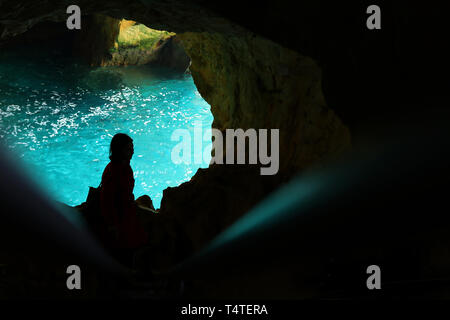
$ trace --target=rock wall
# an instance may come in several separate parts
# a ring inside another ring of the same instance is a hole
[[[165,66],[183,72],[187,70],[191,61],[174,33],[169,33],[162,31],[152,30],[145,28],[147,33],[136,31],[127,34],[131,27],[135,29],[136,22],[129,20],[122,20],[99,14],[93,14],[84,19],[86,27],[81,30],[74,39],[74,46],[77,55],[82,56],[86,62],[93,66],[119,66],[152,64],[160,66]]]
[[[190,69],[196,85],[203,98],[210,104],[214,118],[213,127],[222,130],[229,128],[272,128],[280,129],[280,172],[302,169],[327,157],[338,154],[350,145],[350,133],[335,114],[327,105],[321,89],[321,70],[314,60],[261,37],[246,33],[237,37],[232,37],[214,33],[184,33],[179,36],[192,61]]]
[[[382,9],[382,30],[375,31],[365,28],[367,6],[373,1],[263,1],[256,4],[239,0],[216,1],[194,0],[78,0],[84,15],[99,13],[119,19],[132,19],[155,29],[171,31],[182,35],[183,44],[192,60],[191,72],[200,92],[210,104],[215,117],[214,126],[220,129],[253,127],[280,128],[280,173],[275,176],[260,176],[258,166],[235,166],[215,165],[198,171],[191,181],[165,191],[160,214],[143,217],[158,251],[151,261],[153,266],[165,268],[200,248],[227,226],[244,214],[256,203],[297,173],[301,174],[311,166],[336,156],[350,144],[349,127],[354,145],[366,120],[378,119],[374,140],[390,121],[404,122],[412,111],[425,115],[434,107],[448,105],[448,78],[447,20],[441,4],[424,5],[406,1],[377,1]],[[288,298],[314,297],[304,286],[319,281],[327,287],[329,281],[311,277],[318,272],[305,272],[303,252],[296,266],[291,264],[279,269],[256,268],[244,279],[221,278],[218,283],[234,292],[229,297],[242,296],[241,288],[258,290],[247,297],[261,296],[260,291],[272,291],[284,281],[278,293],[286,294],[286,288],[293,288]],[[2,0],[0,4],[0,46],[6,39],[16,36],[42,21],[66,21],[65,9],[73,1]],[[437,233],[441,238],[417,237],[414,245],[403,239],[393,249],[392,267],[402,273],[401,265],[409,255],[414,266],[423,266],[426,274],[436,278],[436,272],[445,278],[448,252],[445,240],[432,250],[420,243],[425,238],[432,242],[446,238],[448,232],[444,226]],[[345,282],[337,286],[338,291],[349,285],[349,259],[355,258],[353,243],[361,237],[350,238],[350,255],[329,256],[320,251],[313,256],[312,266],[323,271],[330,270],[331,283],[342,274]],[[215,280],[203,286],[205,295],[220,291]],[[435,221],[419,219],[436,237]],[[429,286],[420,282],[418,296],[422,296]],[[414,251],[426,248],[423,254],[405,254],[405,248]],[[403,276],[409,281],[417,268],[413,267]],[[396,205],[404,203],[394,194],[392,200]],[[335,220],[347,224],[342,215],[335,215]],[[375,257],[384,257],[384,251],[374,251]],[[420,212],[432,212],[428,203]],[[282,297],[274,291],[264,297]],[[389,230],[392,224],[389,216],[389,224],[381,226]],[[411,199],[411,193],[406,192],[405,200]],[[380,213],[375,209],[370,218]],[[356,232],[368,232],[363,228]]]
[[[271,41],[248,33],[238,37],[230,37],[215,33],[184,33],[178,36],[192,61],[190,69],[196,85],[203,98],[210,103],[214,118],[213,127],[223,131],[228,128],[241,128],[245,130],[249,128],[280,129],[279,172],[273,176],[260,176],[259,165],[214,165],[206,170],[200,169],[191,181],[176,188],[165,189],[161,207],[161,215],[171,216],[171,222],[186,233],[171,241],[185,242],[187,237],[191,243],[190,247],[196,252],[216,235],[249,210],[269,193],[296,174],[312,166],[337,157],[351,146],[351,136],[348,129],[327,105],[321,89],[321,71],[316,62],[312,59],[280,46]]]
[[[138,65],[142,65],[152,63],[158,60],[159,53],[161,44],[154,48],[147,48],[135,47],[123,48],[119,47],[115,50],[109,54],[109,56],[100,66],[117,66]]]
[[[119,33],[120,28],[118,20],[105,15],[95,14],[83,18],[83,26],[79,32],[78,32],[74,42],[74,49],[77,54],[82,57],[92,66],[101,66],[106,64],[111,59],[111,55],[109,52],[110,48],[113,48]]]
[[[115,50],[102,62],[101,66],[115,66],[138,65],[150,64],[158,66],[164,66],[184,73],[188,68],[190,64],[189,56],[187,55],[176,36],[175,35],[162,39],[155,43],[151,48],[143,48],[138,46],[122,48],[120,46]]]

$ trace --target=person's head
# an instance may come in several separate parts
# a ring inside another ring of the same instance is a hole
[[[112,161],[130,161],[134,152],[133,141],[131,137],[126,134],[122,133],[118,133],[114,135],[111,141],[109,153],[109,159]]]

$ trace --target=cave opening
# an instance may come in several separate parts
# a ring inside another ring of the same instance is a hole
[[[108,156],[109,144],[113,135],[119,132],[129,134],[134,141],[135,152],[130,164],[134,172],[135,183],[134,192],[135,198],[149,194],[155,207],[159,209],[164,188],[177,186],[191,179],[198,169],[208,167],[209,159],[202,157],[202,163],[174,163],[171,158],[171,151],[178,142],[171,139],[172,132],[178,128],[193,131],[195,126],[210,130],[213,118],[209,105],[199,94],[189,71],[190,60],[173,32],[154,30],[134,21],[93,14],[85,19],[89,27],[76,32],[69,32],[63,22],[43,22],[6,44],[0,54],[0,136],[10,148],[23,161],[24,171],[54,199],[71,206],[78,205],[85,201],[89,187],[99,185],[104,167],[109,161]]]

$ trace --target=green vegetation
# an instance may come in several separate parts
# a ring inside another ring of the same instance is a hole
[[[142,24],[136,24],[125,28],[121,28],[117,41],[118,45],[118,48],[129,48],[138,47],[144,49],[152,49],[159,40],[163,40],[176,34],[170,32],[151,29]]]

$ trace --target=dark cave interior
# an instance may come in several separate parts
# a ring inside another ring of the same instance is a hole
[[[280,128],[280,172],[274,176],[260,176],[258,165],[213,166],[199,170],[190,182],[165,190],[159,217],[147,221],[156,249],[142,259],[143,267],[150,263],[157,276],[153,283],[157,297],[179,297],[180,280],[186,285],[182,297],[249,298],[377,298],[382,294],[366,291],[366,266],[376,264],[383,267],[384,294],[390,298],[449,298],[450,245],[447,194],[449,146],[447,71],[446,22],[440,5],[419,6],[406,1],[381,1],[383,28],[375,32],[365,28],[367,2],[301,1],[295,5],[288,1],[261,1],[256,5],[244,4],[240,1],[215,2],[207,1],[78,1],[89,29],[70,31],[64,28],[68,3],[20,1],[2,1],[0,8],[0,49],[38,41],[44,45],[54,44],[94,65],[102,65],[103,56],[112,43],[102,32],[82,33],[121,19],[138,21],[151,28],[174,32],[191,62],[189,69],[200,94],[210,105],[214,118],[213,127],[223,131],[229,128]],[[101,277],[121,279],[123,269],[94,243],[91,237],[64,220],[58,211],[74,209],[56,207],[41,197],[14,168],[7,157],[2,162],[2,244],[0,263],[9,273],[0,298],[39,296],[74,298],[113,296],[129,297],[126,290],[110,290],[111,282]],[[86,290],[81,293],[64,291],[66,273],[57,274],[75,255],[87,268]],[[49,219],[38,219],[45,212]],[[26,285],[19,279],[29,277]]]

